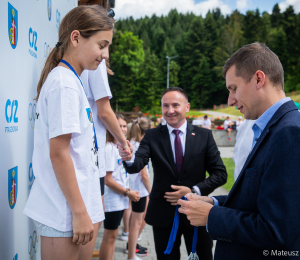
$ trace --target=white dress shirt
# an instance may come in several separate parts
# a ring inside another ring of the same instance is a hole
[[[169,134],[171,144],[174,160],[175,164],[176,163],[175,150],[175,139],[176,135],[172,132],[174,129],[177,130],[177,129],[181,131],[179,134],[179,135],[181,142],[183,153],[183,157],[185,153],[186,136],[187,128],[187,121],[185,121],[183,125],[178,128],[173,128],[173,127],[167,124],[167,126]]]
[[[236,181],[242,169],[251,150],[253,139],[254,133],[253,135],[252,127],[255,122],[255,120],[245,120],[240,126],[236,138],[236,143],[234,149],[233,157],[232,158],[235,164],[234,173],[234,180]]]

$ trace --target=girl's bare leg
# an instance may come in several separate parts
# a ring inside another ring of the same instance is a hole
[[[66,260],[64,259],[72,260],[76,260],[78,259],[79,251],[80,246],[72,242],[73,237],[49,237],[41,236],[41,259],[44,260],[54,260],[52,259],[61,260]]]

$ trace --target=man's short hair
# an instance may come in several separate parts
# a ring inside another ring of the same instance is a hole
[[[171,87],[166,89],[165,89],[162,94],[162,97],[168,92],[176,91],[182,94],[187,100],[188,102],[188,98],[187,94],[182,88],[178,87]]]
[[[230,67],[234,65],[236,66],[235,73],[236,77],[241,77],[248,83],[257,70],[263,71],[270,81],[272,85],[279,88],[283,90],[284,88],[284,71],[281,63],[277,55],[269,49],[266,45],[261,43],[255,42],[256,43],[249,44],[242,47],[233,54],[226,62],[223,69],[223,75],[225,79],[226,74]]]

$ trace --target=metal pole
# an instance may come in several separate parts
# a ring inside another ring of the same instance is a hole
[[[168,59],[167,72],[167,88],[169,88],[169,71],[170,59],[167,55],[166,58]]]
[[[168,58],[167,72],[167,88],[169,88],[169,76],[170,64],[170,60],[173,59],[174,59],[180,56],[177,56],[179,55],[171,57],[166,56],[167,60]]]

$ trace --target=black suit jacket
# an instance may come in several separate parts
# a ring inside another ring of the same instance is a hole
[[[178,173],[174,159],[167,125],[152,129],[147,130],[135,155],[134,163],[130,166],[124,165],[128,173],[135,173],[140,171],[149,162],[149,158],[151,158],[154,174],[154,178],[152,190],[150,195],[150,199],[145,219],[148,224],[158,227],[166,227],[172,224],[176,207],[171,205],[164,197],[165,192],[175,191],[171,187],[171,185],[179,185],[191,188],[197,184],[203,196],[207,195],[217,188],[225,183],[227,179],[226,169],[222,161],[217,147],[210,130],[193,126],[187,123],[186,143],[183,163],[180,174]],[[206,179],[206,170],[210,176]],[[191,228],[187,219],[184,219]]]

